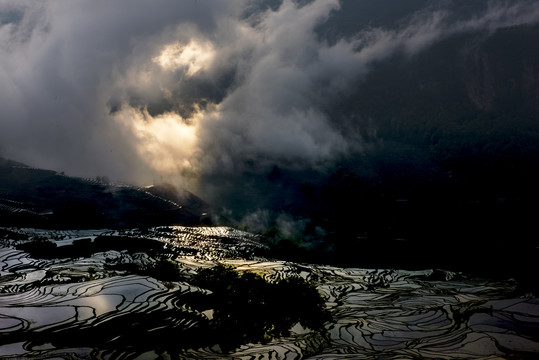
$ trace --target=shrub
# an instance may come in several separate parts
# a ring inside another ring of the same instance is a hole
[[[47,259],[54,258],[58,256],[57,251],[57,244],[49,240],[40,238],[32,241],[19,244],[15,247],[18,249],[29,253],[32,257],[37,258],[43,258]]]
[[[181,280],[180,270],[178,264],[172,260],[168,259],[161,259],[158,261],[143,272],[148,275],[160,280],[165,281],[177,281]]]
[[[324,301],[315,287],[300,277],[294,277],[272,282],[267,281],[259,275],[251,272],[237,272],[232,267],[221,265],[210,268],[200,270],[193,279],[194,285],[213,291],[208,302],[199,302],[200,310],[213,309],[213,317],[209,323],[208,333],[220,347],[223,351],[227,352],[242,344],[250,342],[266,342],[277,336],[290,336],[290,329],[298,322],[304,326],[316,331],[321,331],[325,322],[329,317]]]

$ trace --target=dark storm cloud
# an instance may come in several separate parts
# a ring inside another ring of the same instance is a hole
[[[316,29],[340,8],[337,1],[313,1],[300,8],[291,2],[285,2],[276,10],[259,15],[258,22],[242,38],[242,52],[248,54],[237,67],[239,80],[219,104],[219,108],[204,124],[199,133],[204,162],[199,166],[206,172],[231,173],[241,172],[243,164],[247,159],[260,165],[299,166],[318,166],[349,153],[359,153],[366,147],[360,136],[347,132],[327,109],[356,86],[361,86],[361,79],[375,63],[395,54],[412,56],[434,43],[452,35],[468,31],[491,30],[501,27],[534,22],[539,19],[539,6],[530,2],[492,2],[480,13],[461,18],[453,16],[452,8],[428,7],[412,14],[396,28],[370,28],[359,31],[356,35],[330,44],[316,36]]]
[[[408,16],[396,26],[361,29],[353,35],[330,42],[319,36],[319,28],[341,8],[338,0],[328,0],[271,2],[231,1],[41,1],[0,1],[0,152],[6,157],[82,175],[102,175],[136,181],[150,181],[156,174],[189,176],[194,180],[210,175],[241,173],[245,166],[320,167],[346,154],[362,152],[365,146],[359,134],[351,134],[328,109],[351,89],[361,85],[361,79],[374,63],[395,54],[411,56],[440,40],[457,33],[538,22],[539,8],[535,2],[490,2],[481,12],[460,17],[451,12],[452,7],[431,6]]]

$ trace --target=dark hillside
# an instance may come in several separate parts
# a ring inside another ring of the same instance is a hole
[[[262,207],[274,212],[269,224],[282,229],[282,213],[291,214],[297,221],[294,235],[270,232],[272,239],[289,238],[278,250],[284,255],[288,253],[361,266],[474,268],[489,271],[529,273],[538,258],[536,219],[539,213],[539,61],[539,26],[522,26],[502,29],[491,33],[482,32],[466,33],[448,38],[413,56],[396,55],[375,65],[352,93],[344,95],[339,103],[325,110],[347,137],[363,139],[365,150],[359,155],[344,155],[338,163],[323,166],[321,171],[298,171],[275,167],[264,173],[242,174],[243,178],[257,179],[245,183],[243,192],[231,195],[227,203],[246,204],[240,198],[246,194],[256,194],[258,200],[268,199]]]
[[[5,226],[23,226],[53,228],[70,228],[74,229],[112,227],[138,227],[176,224],[195,225],[201,222],[202,212],[209,212],[208,207],[194,195],[186,192],[181,198],[173,188],[156,186],[147,189],[124,185],[110,184],[100,179],[86,179],[69,177],[52,171],[32,168],[12,161],[0,159],[0,225]]]

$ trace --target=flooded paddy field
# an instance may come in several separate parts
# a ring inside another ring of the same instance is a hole
[[[539,357],[539,300],[531,294],[519,292],[516,280],[479,278],[463,273],[431,269],[411,271],[402,270],[346,268],[271,260],[256,255],[265,248],[256,235],[225,227],[166,227],[126,231],[101,230],[57,231],[30,229],[4,229],[0,245],[0,357],[4,359],[37,358],[76,359],[364,359],[531,359]],[[317,288],[330,315],[322,329],[313,330],[301,323],[294,324],[285,336],[267,338],[259,342],[237,343],[227,349],[205,334],[206,325],[216,316],[216,309],[199,304],[212,291],[194,284],[193,279],[199,269],[208,268],[222,263],[240,273],[249,272],[257,274],[270,282],[299,276]],[[178,278],[168,278],[161,273],[148,271],[163,262],[176,264]],[[27,245],[35,242],[48,245],[37,248]],[[46,249],[46,256],[39,255],[39,249]]]

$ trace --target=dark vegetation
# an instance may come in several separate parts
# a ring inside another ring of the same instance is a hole
[[[180,268],[176,262],[164,257],[158,257],[158,260],[152,264],[144,266],[133,263],[120,263],[112,265],[108,265],[105,269],[124,271],[141,275],[150,276],[164,282],[169,282],[186,280],[185,276],[182,273]]]
[[[205,289],[211,290],[213,294],[202,297],[195,305],[199,310],[213,309],[213,318],[210,320],[206,334],[226,352],[235,348],[241,344],[252,342],[266,342],[275,337],[289,336],[292,325],[300,322],[304,327],[317,331],[321,331],[325,322],[329,320],[329,314],[325,308],[325,302],[314,285],[310,284],[300,277],[293,277],[281,279],[274,282],[269,282],[259,275],[251,272],[237,272],[231,267],[219,265],[212,268],[202,269],[193,279],[193,284]]]
[[[278,223],[274,223],[263,234],[270,249],[264,256],[300,262],[334,264],[340,266],[375,268],[415,269],[436,268],[468,272],[489,278],[515,277],[527,288],[539,293],[536,278],[539,261],[536,222],[538,198],[531,192],[515,197],[500,197],[494,193],[473,192],[457,180],[448,179],[439,183],[424,183],[417,189],[406,194],[391,191],[378,182],[369,182],[351,171],[343,169],[335,174],[322,186],[309,184],[309,200],[300,198],[292,206],[302,206],[301,209],[289,207],[286,212],[296,214],[298,221],[297,233],[293,235],[286,234],[279,230]],[[319,235],[319,228],[324,229],[323,236]]]

